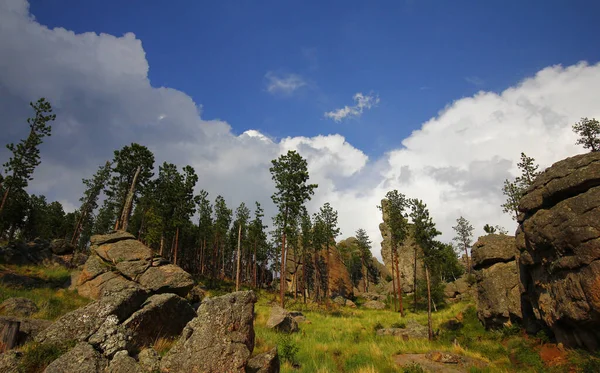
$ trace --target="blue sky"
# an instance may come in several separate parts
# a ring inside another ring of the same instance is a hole
[[[599,118],[598,91],[600,84],[600,53],[596,15],[600,14],[599,1],[396,1],[392,2],[224,1],[160,1],[0,0],[0,144],[15,142],[27,135],[28,103],[43,95],[52,103],[57,116],[51,135],[42,146],[42,163],[36,170],[28,191],[62,202],[68,212],[77,208],[83,189],[82,178],[89,178],[101,164],[112,158],[113,151],[133,142],[145,145],[155,154],[156,167],[164,161],[194,167],[200,179],[195,192],[206,189],[212,199],[222,194],[230,207],[261,201],[268,219],[277,212],[270,198],[275,189],[269,171],[271,160],[292,149],[307,159],[311,181],[320,185],[307,207],[312,214],[327,201],[338,210],[343,239],[363,227],[372,238],[374,255],[379,255],[381,213],[376,207],[388,191],[395,189],[409,197],[422,199],[427,205],[444,241],[451,241],[456,220],[460,215],[470,220],[480,235],[485,224],[500,225],[513,233],[517,224],[501,210],[503,181],[518,176],[517,162],[522,151],[531,156],[544,168],[559,160],[586,151],[578,145],[570,126],[582,117]],[[0,146],[0,161],[9,158],[7,150]]]
[[[356,1],[116,1],[32,0],[30,10],[37,21],[50,27],[63,27],[78,33],[90,31],[120,36],[131,31],[141,40],[150,67],[149,76],[152,86],[166,86],[183,91],[203,107],[203,119],[219,118],[228,122],[237,134],[252,128],[276,138],[339,133],[369,156],[376,156],[398,147],[403,139],[451,102],[482,90],[499,92],[545,67],[557,64],[570,65],[582,60],[595,64],[600,58],[596,15],[600,14],[600,1],[389,1],[372,2]],[[362,116],[337,123],[324,117],[325,112],[353,104],[352,97],[357,92],[378,94],[380,101],[376,108],[364,111]],[[280,77],[295,74],[306,84],[289,95],[269,93],[266,88],[269,71]]]

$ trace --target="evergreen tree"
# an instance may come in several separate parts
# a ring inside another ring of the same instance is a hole
[[[600,151],[600,122],[594,118],[590,119],[586,118],[581,118],[581,120],[572,126],[573,131],[580,136],[576,143],[578,145],[583,145],[584,149],[588,149],[592,152]]]
[[[363,273],[363,283],[364,285],[363,290],[365,293],[368,292],[368,284],[369,282],[368,269],[372,260],[371,247],[371,242],[365,230],[361,228],[356,231],[356,236]]]
[[[502,192],[507,198],[506,202],[501,205],[503,212],[514,214],[512,219],[517,220],[519,214],[518,207],[520,200],[525,192],[533,183],[535,179],[540,173],[538,170],[538,165],[534,163],[535,161],[532,157],[528,157],[525,153],[521,152],[521,160],[517,165],[521,172],[521,176],[518,177],[513,181],[506,179],[503,185]]]
[[[471,272],[471,267],[469,259],[468,250],[472,245],[473,233],[474,229],[467,219],[461,216],[457,220],[457,225],[452,227],[456,233],[456,236],[452,239],[458,243],[460,249],[464,251],[467,263],[467,268],[469,275]]]
[[[268,248],[267,237],[265,230],[266,226],[263,224],[264,212],[259,202],[255,202],[254,218],[250,224],[248,232],[250,245],[252,245],[253,256],[252,263],[252,268],[253,286],[258,287],[258,263],[266,261]],[[265,269],[263,266],[262,268],[263,272]]]
[[[281,155],[278,159],[272,160],[271,174],[276,187],[276,191],[271,197],[273,201],[278,208],[278,214],[274,219],[275,225],[279,227],[279,231],[281,240],[280,289],[280,304],[284,308],[285,257],[286,241],[286,237],[289,232],[289,223],[296,220],[305,202],[309,200],[314,193],[314,189],[317,188],[317,184],[307,184],[309,177],[308,169],[306,160],[295,151],[290,150],[287,154]]]
[[[94,219],[93,213],[98,207],[98,199],[102,191],[103,191],[110,176],[111,170],[111,166],[110,162],[106,162],[106,164],[100,167],[91,179],[83,179],[83,183],[86,187],[84,194],[80,199],[82,203],[78,213],[79,216],[71,239],[71,244],[75,246],[82,246],[86,244],[89,238],[90,237],[84,237],[82,244],[77,245],[82,231],[88,231],[93,223]]]
[[[225,277],[225,251],[227,244],[227,235],[231,223],[232,215],[232,211],[227,206],[223,197],[219,195],[216,198],[214,205],[214,239],[213,246],[214,244],[213,272],[214,270],[213,277],[220,273],[221,277]]]
[[[212,234],[213,225],[212,214],[212,206],[208,198],[208,192],[204,190],[201,190],[198,196],[195,197],[195,200],[199,217],[198,225],[200,254],[200,261],[199,266],[201,275],[205,273],[206,263],[207,249],[210,245]]]
[[[235,223],[237,226],[238,235],[237,238],[237,253],[236,257],[237,261],[236,266],[236,291],[239,291],[241,280],[242,258],[242,239],[244,242],[244,246],[246,246],[247,232],[248,222],[250,215],[250,210],[246,206],[243,201],[236,210],[236,219]]]
[[[324,275],[326,297],[330,296],[331,291],[330,287],[329,278],[330,269],[329,266],[330,260],[329,262],[330,253],[329,249],[331,244],[335,245],[335,238],[340,235],[340,230],[338,226],[338,212],[332,208],[329,202],[326,202],[320,209],[319,214],[323,230],[323,238],[325,242],[325,269],[326,273]]]

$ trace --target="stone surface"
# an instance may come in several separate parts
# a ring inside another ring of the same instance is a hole
[[[384,328],[377,330],[377,336],[386,336],[390,335],[392,336],[401,337],[405,340],[414,339],[424,339],[428,338],[428,332],[427,327],[420,325],[416,321],[412,320],[408,320],[405,328]]]
[[[336,296],[338,297],[333,298],[333,302],[341,306],[344,306],[352,308],[356,308],[356,304],[350,300],[340,296]]]
[[[114,231],[110,233],[105,235],[95,235],[90,238],[90,244],[93,246],[98,246],[115,242],[127,240],[135,240],[135,236],[127,232],[123,231]]]
[[[277,351],[277,348],[273,348],[273,349],[269,351],[255,356],[248,361],[246,368],[246,373],[280,373],[280,363]]]
[[[146,300],[147,295],[144,291],[138,290],[130,290],[107,295],[101,299],[64,315],[46,329],[36,336],[35,341],[42,343],[61,343],[74,340],[79,341],[84,341],[97,332],[100,327],[104,324],[109,315],[115,315],[119,321],[123,321],[136,310]]]
[[[556,163],[542,173],[525,193],[520,202],[519,228],[517,232],[518,259],[523,295],[523,312],[528,330],[533,331],[539,327],[547,328],[554,334],[558,342],[570,347],[584,347],[593,351],[600,347],[600,185],[600,153],[596,152],[571,157]]]
[[[105,373],[143,373],[144,371],[134,358],[130,357],[127,351],[119,351],[113,357],[105,371]]]
[[[48,365],[44,373],[103,373],[108,361],[88,343],[79,343],[69,351]]]
[[[409,224],[409,232],[408,236],[403,244],[399,245],[398,250],[398,267],[401,277],[401,283],[402,289],[405,293],[414,292],[415,258],[415,253],[417,258],[417,281],[425,279],[422,260],[422,251],[416,244],[413,237],[414,231],[412,224]],[[390,277],[392,272],[392,259],[391,236],[388,226],[388,213],[387,211],[388,201],[384,198],[381,202],[383,222],[379,225],[379,229],[383,238],[381,245],[381,255]]]
[[[112,358],[118,351],[125,350],[133,350],[132,343],[134,342],[130,331],[125,328],[119,323],[119,319],[114,315],[109,315],[95,332],[86,340],[97,349],[101,351],[107,357]]]
[[[383,302],[372,300],[365,302],[363,305],[364,308],[370,309],[381,310],[386,308],[386,306]]]
[[[479,238],[472,248],[471,257],[473,269],[477,270],[482,268],[486,268],[496,263],[509,262],[514,261],[517,252],[515,242],[515,237],[513,236],[497,234],[488,234]]]
[[[174,294],[158,294],[150,297],[144,302],[139,310],[134,313],[126,320],[122,323],[123,327],[129,331],[132,337],[132,344],[138,348],[151,345],[155,342],[157,338],[170,338],[178,336],[189,321],[196,317],[196,313],[189,303],[184,299]]]
[[[107,294],[120,292],[126,290],[141,290],[141,287],[136,283],[123,277],[116,273],[112,272],[106,272],[89,281],[83,283],[76,288],[79,294],[85,297],[93,299],[99,299]]]
[[[94,247],[94,250],[103,260],[116,264],[127,261],[151,261],[153,255],[152,250],[140,242],[134,239],[129,239],[127,240],[123,240],[111,243],[106,243]]]
[[[193,280],[191,275],[176,265],[168,264],[157,267],[151,267],[139,277],[139,282],[141,286],[155,293],[173,293],[183,297],[185,297],[194,284]]]
[[[467,280],[467,276],[463,274],[463,276],[452,282],[446,284],[444,291],[444,295],[450,301],[455,301],[464,299],[475,295],[473,288]]]
[[[386,298],[386,296],[381,294],[375,293],[365,293],[361,294],[362,297],[368,300],[380,301],[384,301]]]
[[[201,372],[210,373],[233,372],[245,372],[245,367],[254,347],[255,338],[253,325],[254,313],[254,304],[257,300],[255,293],[251,291],[230,293],[220,297],[208,298],[200,306],[198,310],[198,316],[188,323],[177,342],[161,361],[161,370],[168,372]]]
[[[57,255],[61,255],[70,254],[74,252],[74,247],[68,242],[64,239],[53,239],[50,244],[50,248],[53,253]]]
[[[0,304],[0,314],[8,316],[12,316],[27,317],[37,312],[38,308],[36,304],[31,300],[27,298],[19,297],[15,297],[13,298],[9,298]]]
[[[299,330],[297,321],[295,319],[288,311],[284,309],[279,306],[272,306],[269,318],[266,324],[267,328],[273,329],[276,331],[284,333],[291,333],[296,332]]]
[[[154,373],[160,371],[160,357],[158,353],[152,348],[146,348],[141,351],[138,355],[138,360],[139,364],[145,372],[150,372]]]

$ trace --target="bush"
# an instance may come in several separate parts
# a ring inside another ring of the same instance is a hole
[[[281,360],[287,361],[294,366],[298,365],[297,355],[299,348],[295,342],[290,335],[284,334],[279,337],[278,344],[278,353]]]
[[[476,283],[476,279],[475,275],[471,274],[470,274],[466,276],[466,282],[471,286],[472,286]]]
[[[501,333],[504,338],[507,338],[511,336],[518,335],[521,331],[521,329],[519,325],[516,324],[512,324],[508,326],[504,326],[501,330]]]

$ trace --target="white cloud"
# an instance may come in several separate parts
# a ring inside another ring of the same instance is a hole
[[[499,224],[512,231],[516,226],[500,208],[503,198],[500,189],[504,178],[516,176],[519,154],[523,150],[545,167],[558,160],[584,151],[577,146],[570,126],[581,117],[600,117],[596,92],[600,82],[600,65],[551,66],[501,93],[484,92],[455,101],[403,141],[402,146],[376,159],[371,159],[339,135],[272,139],[253,128],[237,136],[224,121],[202,119],[200,106],[184,93],[173,89],[152,87],[147,77],[148,65],[141,42],[132,33],[119,37],[92,33],[78,34],[59,28],[51,30],[37,23],[28,13],[28,4],[23,0],[0,1],[0,55],[9,57],[0,60],[0,144],[16,141],[26,134],[25,118],[29,115],[28,102],[44,95],[53,105],[58,118],[53,124],[53,134],[42,146],[42,163],[36,171],[29,191],[46,194],[49,200],[59,200],[69,209],[76,207],[83,188],[80,178],[88,177],[117,149],[131,142],[147,145],[155,154],[157,163],[165,161],[193,166],[200,177],[198,188],[207,189],[212,199],[221,193],[233,208],[243,201],[250,205],[256,200],[262,202],[268,217],[276,212],[270,198],[274,189],[269,172],[270,161],[290,149],[296,149],[308,160],[311,180],[320,186],[308,207],[313,212],[327,200],[338,210],[343,236],[351,235],[359,228],[366,228],[374,243],[373,252],[379,257],[379,224],[382,218],[376,207],[387,191],[393,189],[425,201],[445,240],[450,240],[455,219],[461,215],[469,219],[481,235],[484,223]],[[346,111],[345,117],[369,108],[378,103],[378,97],[355,95],[356,105]],[[0,161],[8,158],[7,150],[0,147]]]
[[[287,74],[277,73],[270,71],[265,74],[266,82],[266,88],[269,93],[274,94],[290,95],[302,87],[307,86],[307,82],[299,75],[291,73]]]
[[[477,86],[481,86],[485,84],[485,81],[482,79],[476,76],[468,76],[470,77],[465,77],[465,81],[466,81],[471,84]]]
[[[379,97],[372,94],[364,95],[361,92],[354,94],[353,99],[356,104],[353,106],[345,106],[342,108],[324,113],[325,117],[332,119],[336,122],[340,122],[344,119],[350,117],[360,117],[365,109],[370,109],[378,104],[380,101]]]

